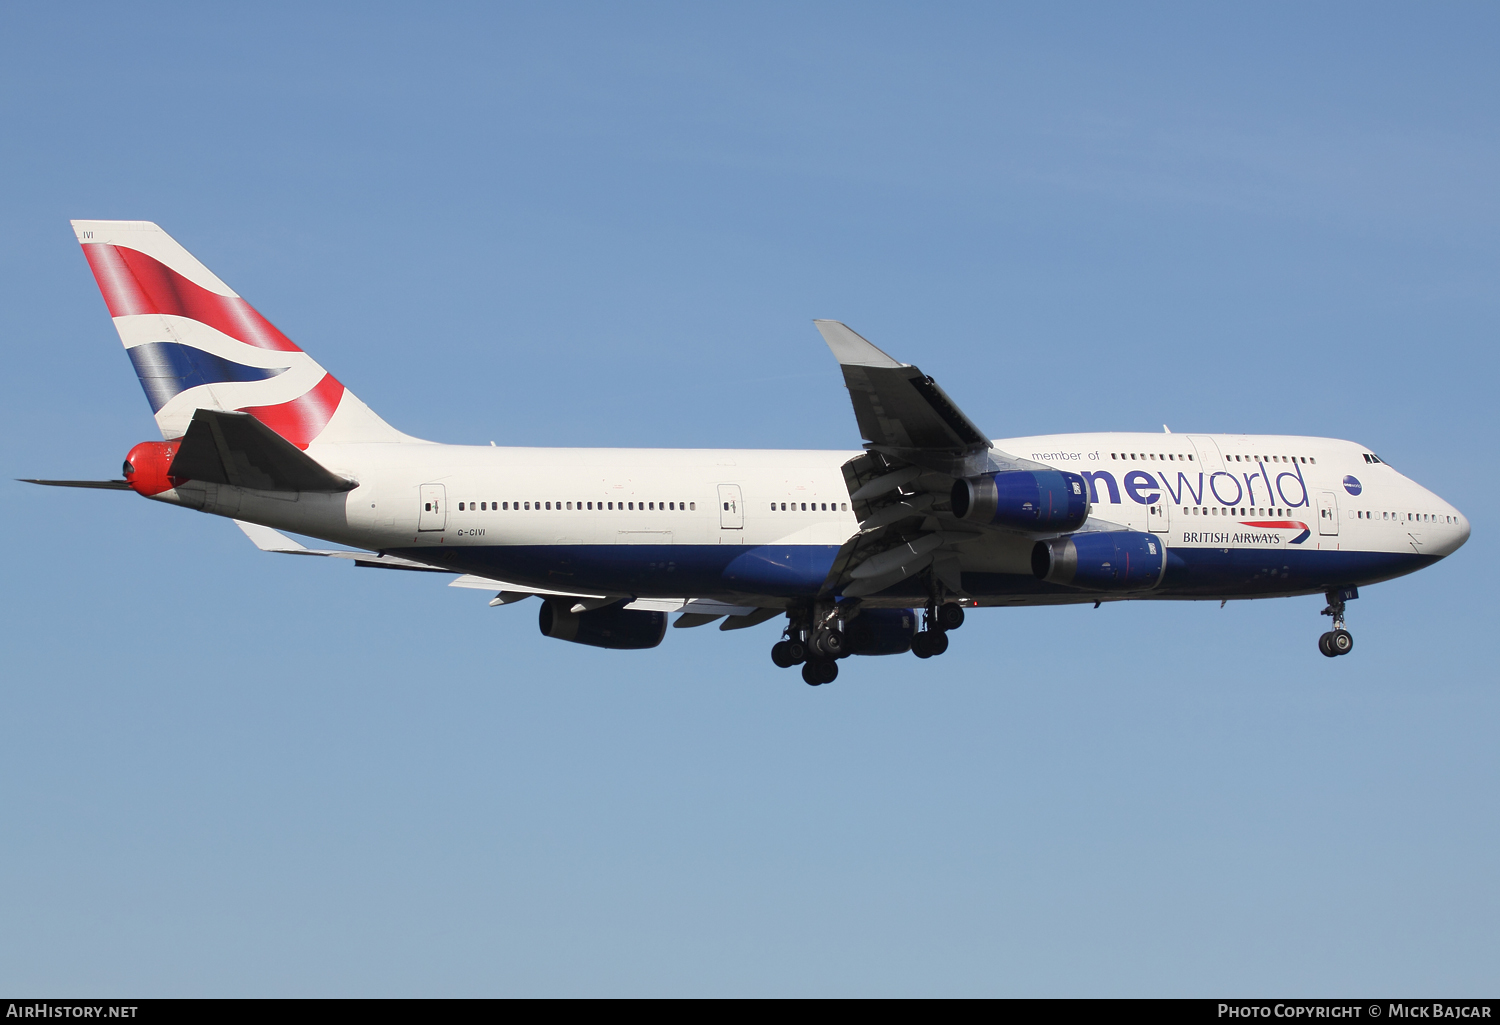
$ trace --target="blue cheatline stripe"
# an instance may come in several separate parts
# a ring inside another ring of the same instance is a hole
[[[761,595],[802,599],[818,593],[838,551],[837,546],[801,545],[577,545],[496,545],[388,549],[390,554],[449,565],[451,569],[549,589],[656,595]],[[1275,549],[1177,549],[1169,549],[1168,567],[1161,585],[1140,595],[1157,598],[1218,598],[1310,592],[1373,583],[1410,573],[1438,561],[1436,556],[1396,553]],[[964,590],[974,597],[1039,598],[1088,595],[1088,590],[1044,583],[1030,574],[963,573]],[[927,595],[925,579],[918,575],[881,593],[882,598],[899,597],[921,602]]]
[[[155,412],[160,410],[172,397],[189,388],[207,384],[264,380],[280,375],[290,368],[259,368],[240,364],[185,344],[173,342],[149,342],[127,350],[142,386]]]

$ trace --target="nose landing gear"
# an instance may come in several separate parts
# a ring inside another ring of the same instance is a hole
[[[1318,647],[1321,653],[1328,657],[1335,657],[1349,653],[1353,647],[1352,634],[1346,629],[1344,617],[1346,605],[1345,600],[1346,591],[1329,591],[1326,595],[1328,605],[1320,614],[1332,617],[1333,629],[1321,635],[1318,641]]]

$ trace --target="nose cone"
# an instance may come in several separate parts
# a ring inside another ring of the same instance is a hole
[[[1455,523],[1437,525],[1430,535],[1430,542],[1425,546],[1428,552],[1443,557],[1452,554],[1465,544],[1470,537],[1471,529],[1469,520],[1455,509],[1450,514]]]

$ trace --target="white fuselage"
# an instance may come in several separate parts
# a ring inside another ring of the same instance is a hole
[[[209,512],[521,583],[618,590],[624,581],[638,595],[706,592],[731,596],[745,591],[720,577],[729,549],[787,553],[788,560],[814,555],[803,575],[808,587],[820,582],[826,558],[859,531],[841,468],[857,451],[643,449],[538,449],[424,444],[313,445],[308,454],[360,484],[347,494],[288,496],[195,482],[159,497]],[[1092,493],[1092,521],[1153,533],[1189,564],[1229,566],[1224,557],[1234,553],[1236,570],[1204,571],[1187,592],[1165,585],[1150,597],[1245,597],[1314,591],[1337,579],[1356,585],[1409,572],[1457,549],[1469,535],[1469,521],[1451,505],[1348,441],[1288,436],[1133,434],[1048,435],[999,440],[996,448],[1086,477]],[[1031,538],[996,530],[958,548],[962,568],[979,604],[1061,600],[1057,594],[1029,585]],[[644,563],[672,566],[659,572],[625,568],[634,550]],[[764,597],[792,599],[774,586],[756,584],[749,591]],[[1320,563],[1314,553],[1343,553]]]

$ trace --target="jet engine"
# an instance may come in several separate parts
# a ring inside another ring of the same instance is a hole
[[[1166,547],[1155,534],[1127,530],[1083,533],[1035,543],[1032,553],[1032,569],[1036,577],[1047,582],[1089,590],[1124,591],[1150,589],[1160,583],[1166,567]]]
[[[545,600],[539,614],[540,631],[544,636],[608,649],[645,649],[657,647],[663,639],[667,625],[667,614],[662,612],[626,609],[618,605],[576,613],[572,612],[573,599]]]
[[[1028,531],[1064,532],[1076,530],[1088,517],[1090,508],[1089,493],[1084,479],[1077,473],[1053,470],[1009,471],[958,480],[952,490],[952,507],[955,517],[972,522],[997,525]]]
[[[910,650],[918,625],[918,614],[912,609],[863,609],[847,623],[844,630],[846,650],[851,654],[864,655],[888,655],[905,653]]]

